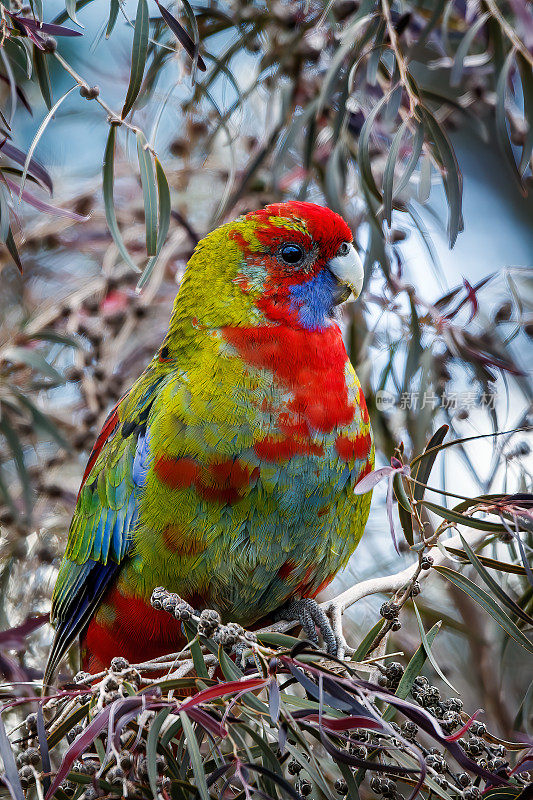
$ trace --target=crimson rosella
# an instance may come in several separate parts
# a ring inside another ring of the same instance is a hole
[[[248,626],[284,608],[304,622],[311,637],[316,622],[331,653],[337,647],[312,600],[347,562],[361,538],[369,512],[370,494],[354,496],[353,486],[373,467],[374,454],[369,418],[360,384],[346,353],[335,307],[362,288],[363,269],[346,222],[329,209],[305,202],[287,202],[251,212],[211,232],[196,246],[179,289],[165,340],[143,373],[109,414],[87,463],[53,597],[52,622],[57,630],[47,669],[47,681],[70,645],[80,636],[84,669],[97,672],[119,654],[134,663],[171,652],[184,644],[180,622],[149,605],[154,587],[163,586],[197,608],[216,608],[224,620]]]

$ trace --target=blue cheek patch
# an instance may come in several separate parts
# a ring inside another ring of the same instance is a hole
[[[324,328],[328,320],[333,302],[334,291],[336,287],[336,281],[333,275],[326,269],[322,269],[314,278],[301,284],[295,284],[289,288],[292,309],[297,311],[300,323],[310,331]]]

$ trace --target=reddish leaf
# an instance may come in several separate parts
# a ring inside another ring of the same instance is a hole
[[[46,169],[33,158],[29,161],[28,173],[38,180],[52,193],[53,189],[52,179]],[[6,140],[0,144],[0,151],[6,156],[22,166],[24,166],[26,159],[26,154],[22,151]]]
[[[0,643],[2,650],[17,649],[24,645],[26,637],[43,625],[49,621],[49,614],[42,614],[27,619],[20,625],[10,629],[0,632]]]
[[[25,189],[22,189],[22,199],[30,205],[40,211],[58,216],[62,216],[77,221],[86,221],[90,218],[87,216],[83,216],[67,209],[63,209],[44,202]],[[18,196],[21,188],[3,174],[3,179],[12,191]]]
[[[201,56],[197,53],[195,45],[193,41],[185,29],[173,15],[163,6],[156,0],[157,5],[163,18],[178,40],[192,59],[197,58],[197,62],[198,68],[202,71],[206,71],[206,66]]]
[[[261,678],[251,678],[226,682],[203,690],[186,701],[180,707],[179,711],[185,711],[207,701],[221,697],[226,694],[230,694],[234,692],[244,692],[264,687],[268,684],[268,680]]]
[[[350,730],[356,728],[376,730],[382,730],[384,726],[380,723],[367,717],[355,716],[348,716],[338,719],[323,716],[321,721],[324,728],[334,731],[341,731]],[[311,714],[305,718],[310,721],[319,722],[319,714]]]
[[[34,33],[38,34],[43,33],[55,36],[62,36],[69,37],[82,36],[83,32],[70,29],[63,26],[51,23],[41,23],[35,19],[14,14],[6,10],[5,12],[11,19],[14,24],[18,27],[22,27],[27,34]]]

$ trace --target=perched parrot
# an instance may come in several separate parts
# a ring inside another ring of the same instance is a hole
[[[198,245],[189,262],[173,308],[168,334],[147,368],[110,413],[89,457],[53,596],[51,619],[56,631],[44,679],[47,683],[68,648],[80,637],[83,669],[95,673],[120,654],[134,664],[175,650],[184,644],[181,622],[149,605],[154,588],[162,585],[198,609],[215,608],[224,620],[248,626],[277,611],[301,621],[310,635],[316,635],[316,623],[331,653],[337,646],[313,599],[347,562],[361,538],[369,512],[370,494],[354,496],[353,486],[373,468],[374,449],[365,398],[344,346],[335,307],[362,288],[363,269],[345,220],[328,209],[308,202],[287,202],[251,212],[211,232]]]

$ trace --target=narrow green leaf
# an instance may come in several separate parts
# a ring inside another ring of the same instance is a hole
[[[496,130],[498,143],[503,154],[510,167],[513,176],[516,180],[522,193],[524,193],[521,175],[517,167],[514,155],[510,141],[507,127],[506,108],[507,85],[510,73],[516,53],[513,47],[506,58],[498,79],[496,89],[496,105],[495,112]]]
[[[434,779],[427,773],[424,779],[424,788],[428,790],[428,798],[433,796],[440,798],[443,800],[454,800],[457,798],[457,794],[446,790],[446,789],[439,786]],[[410,767],[417,766],[417,761],[415,761],[412,753],[403,752],[398,748],[394,753],[395,760],[402,766]]]
[[[430,18],[423,29],[422,29],[415,42],[413,42],[413,47],[422,48],[427,40],[428,37],[437,24],[445,7],[448,3],[448,0],[438,0],[434,5]]]
[[[136,135],[137,141],[137,149],[144,203],[146,234],[146,248],[148,256],[154,256],[157,248],[157,194],[153,164],[151,154],[147,146],[146,138],[142,132],[138,131]]]
[[[376,184],[372,171],[369,153],[369,144],[371,129],[376,118],[390,98],[390,91],[376,104],[365,120],[360,133],[358,147],[358,153],[357,158],[362,178],[370,192],[381,202],[382,197]]]
[[[44,328],[39,331],[31,334],[27,337],[33,340],[38,340],[60,344],[77,349],[80,349],[80,341],[73,336],[59,333],[52,329],[44,329]]]
[[[156,175],[158,199],[158,223],[157,244],[156,253],[148,262],[141,276],[137,285],[137,290],[139,290],[144,286],[151,276],[154,267],[164,245],[169,228],[171,209],[170,191],[167,179],[159,159],[155,156]]]
[[[264,738],[250,725],[248,725],[240,720],[239,725],[256,744],[258,750],[262,757],[263,765],[279,775],[283,779],[283,771],[279,762],[271,748],[266,740],[266,733]],[[265,788],[269,797],[273,798],[278,796],[275,787],[274,783],[269,777],[265,776]]]
[[[222,647],[211,647],[208,640],[207,647],[218,657],[220,666],[224,677],[227,681],[240,679],[244,673],[232,660],[223,649]],[[247,692],[243,699],[245,703],[264,716],[268,718],[269,712],[268,707],[253,694],[253,692]]]
[[[422,501],[424,494],[426,485],[427,485],[434,463],[439,452],[439,448],[443,441],[450,427],[446,424],[440,427],[433,435],[427,445],[418,464],[416,471],[413,476],[417,482],[414,487],[413,494],[415,501]]]
[[[407,698],[416,678],[419,674],[426,660],[426,651],[422,644],[416,651],[410,660],[395,692],[396,696],[402,699]],[[438,621],[428,632],[426,635],[428,646],[431,647],[441,627],[441,621]],[[388,721],[393,717],[395,710],[390,704],[383,714],[383,718]]]
[[[17,390],[16,395],[19,401],[31,414],[35,428],[40,430],[46,435],[56,441],[58,445],[62,447],[68,452],[73,452],[72,444],[64,437],[52,420],[39,410],[29,398]]]
[[[185,628],[190,650],[196,673],[199,678],[209,678],[207,667],[204,660],[198,638],[194,629],[190,623],[184,623],[183,627]]]
[[[359,800],[360,797],[357,785],[354,779],[354,775],[352,770],[346,763],[345,765],[341,760],[337,761],[337,765],[346,783],[348,790],[348,797],[354,800]]]
[[[483,792],[483,800],[528,800],[528,786],[503,786],[496,789],[491,789],[487,791]]]
[[[418,201],[421,205],[425,205],[429,199],[431,191],[431,186],[432,166],[430,158],[427,154],[422,154],[417,197]]]
[[[397,131],[392,141],[383,175],[382,187],[385,218],[389,227],[391,227],[394,174],[402,141],[409,124],[409,119],[405,119]]]
[[[322,82],[320,94],[317,109],[317,117],[321,116],[324,106],[330,105],[331,95],[335,91],[338,77],[343,67],[344,60],[352,48],[363,48],[366,42],[373,32],[372,28],[369,24],[367,31],[361,36],[358,29],[364,27],[372,18],[375,14],[369,14],[357,19],[344,31],[342,39],[337,48]]]
[[[0,421],[0,431],[4,436],[11,452],[21,485],[25,511],[28,519],[31,517],[32,507],[32,499],[30,479],[29,474],[26,467],[23,448],[17,433],[10,423],[5,414]]]
[[[25,794],[22,788],[19,774],[12,746],[5,729],[4,723],[0,713],[0,754],[3,763],[5,780],[10,791],[11,796],[16,800],[24,800]]]
[[[437,673],[441,678],[453,691],[457,691],[453,685],[448,680],[440,668],[431,651],[431,647],[424,629],[421,617],[415,602],[413,599],[413,605],[418,625],[423,648],[428,659]]]
[[[114,205],[113,195],[114,177],[114,153],[115,149],[116,125],[111,124],[104,157],[103,166],[103,193],[105,212],[108,227],[115,243],[124,261],[136,272],[141,272],[131,258],[127,250],[118,226]]]
[[[519,171],[522,176],[532,156],[533,148],[533,71],[522,54],[518,53],[516,58],[521,79],[524,108],[524,116],[527,127],[527,132],[522,150],[522,154],[519,166]]]
[[[509,429],[511,430],[499,431],[495,431],[485,434],[478,434],[471,436],[464,437],[450,441],[440,447],[440,450],[442,450],[468,442],[516,433],[516,429]],[[422,454],[414,458],[411,462],[411,469],[419,460],[423,458],[424,454]],[[480,497],[493,497],[493,495],[483,495]]]
[[[65,8],[70,19],[76,24],[82,28],[84,27],[77,18],[76,14],[77,4],[76,0],[65,0]]]
[[[447,134],[427,107],[421,105],[417,106],[429,139],[429,143],[433,156],[439,167],[449,208],[448,225],[449,243],[451,248],[455,244],[458,234],[463,228],[462,205],[462,175],[454,151]]]
[[[34,45],[33,48],[33,63],[34,71],[36,75],[43,99],[48,109],[52,109],[52,90],[47,61],[45,53]]]
[[[488,12],[485,12],[470,26],[463,37],[459,46],[457,49],[450,75],[450,86],[458,86],[461,79],[464,67],[464,61],[477,34],[481,28],[485,23],[489,16]]]
[[[395,474],[393,481],[393,486],[398,506],[398,512],[402,529],[407,542],[411,547],[414,543],[414,538],[411,506],[409,500],[405,491],[402,478],[400,474]]]
[[[120,7],[119,0],[111,0],[110,5],[110,9],[108,21],[106,29],[106,38],[109,38],[115,26],[117,19]]]
[[[515,602],[506,593],[487,571],[474,551],[462,535],[460,535],[461,541],[466,552],[469,560],[476,570],[484,582],[499,600],[517,616],[529,625],[533,625],[533,619]]]
[[[184,712],[178,712],[181,719],[184,733],[186,737],[187,745],[193,771],[196,787],[202,800],[210,800],[202,758],[193,727],[186,713]]]
[[[5,243],[12,258],[17,267],[22,274],[22,270],[23,272],[22,264],[15,241],[13,235],[11,227],[10,228]]]
[[[90,704],[89,702],[75,709],[47,738],[47,743],[50,750],[52,749],[63,740],[67,733],[69,731],[79,722],[88,715]]]
[[[529,652],[533,654],[533,645],[502,609],[498,606],[489,594],[480,588],[465,576],[449,568],[442,566],[434,566],[433,568],[448,580],[471,597],[483,608],[488,612],[503,630]]]
[[[62,24],[68,20],[69,16],[66,9],[64,9],[56,15],[52,21],[55,24]],[[95,0],[78,0],[75,4],[75,10],[79,11]],[[76,24],[80,24],[79,22]]]
[[[41,353],[36,350],[23,347],[14,346],[5,349],[1,354],[2,359],[27,366],[51,379],[55,382],[62,384],[65,380],[56,369],[49,364]]]
[[[5,192],[2,187],[0,190],[0,238],[2,242],[6,243],[10,230],[10,220],[9,209]]]
[[[301,641],[296,637],[291,636],[287,634],[274,632],[265,632],[263,633],[258,633],[258,639],[260,643],[277,647],[283,647],[290,649]]]
[[[69,95],[73,91],[77,88],[77,84],[73,86],[62,95],[50,109],[37,131],[27,152],[20,184],[19,201],[20,202],[26,179],[34,151],[47,126],[55,113],[63,102]]]
[[[532,680],[527,690],[516,715],[515,721],[513,726],[514,730],[520,730],[524,729],[530,738],[533,734],[533,682]]]
[[[15,518],[18,519],[20,518],[20,514],[18,510],[10,493],[7,482],[4,478],[4,471],[0,463],[0,497],[3,497],[4,504],[8,507]],[[5,573],[5,567],[2,573],[2,578]]]
[[[408,184],[411,177],[418,163],[422,149],[424,138],[424,130],[423,126],[420,122],[416,122],[416,130],[414,136],[410,155],[404,171],[395,188],[393,193],[393,197],[401,193]]]
[[[224,677],[226,681],[230,681],[237,680],[243,677],[243,671],[239,668],[237,666],[220,645],[218,649],[217,657],[218,657],[220,666]]]
[[[43,5],[42,0],[30,0],[30,6],[35,17],[41,22],[43,21]]]
[[[359,644],[351,658],[354,661],[362,661],[367,655],[371,645],[385,623],[385,619],[380,619],[370,630]]]
[[[121,116],[123,120],[132,108],[139,93],[142,83],[146,61],[149,35],[149,19],[148,6],[146,0],[139,0],[136,15],[132,48],[132,61],[129,84],[125,101]]]
[[[146,764],[150,786],[154,799],[156,800],[160,797],[157,787],[157,766],[156,762],[158,739],[161,728],[171,710],[169,705],[158,713],[150,723],[146,746]]]
[[[501,572],[525,576],[526,572],[524,568],[517,564],[512,564],[504,562],[481,555],[478,555],[478,558],[483,565]],[[457,556],[467,562],[469,561],[467,554],[462,550],[450,547],[444,544],[445,550],[453,555]]]
[[[161,744],[164,748],[168,747],[171,741],[182,729],[182,723],[181,719],[178,719],[170,725],[163,734],[161,738]]]
[[[308,773],[312,780],[314,780],[323,793],[325,797],[331,797],[331,785],[314,757],[312,749],[303,737],[297,736],[298,732],[295,727],[291,732],[295,737],[298,746],[292,745],[288,740],[284,747],[292,756]],[[313,734],[319,739],[319,735],[317,731],[309,731]],[[307,749],[307,759],[305,754]]]
[[[422,336],[421,327],[413,294],[409,294],[410,312],[411,312],[410,321],[410,326],[411,334],[405,366],[404,377],[404,391],[408,391],[409,385],[411,380],[421,367],[424,350],[422,346]]]
[[[499,524],[467,516],[450,509],[447,509],[424,499],[420,502],[431,511],[441,518],[479,530],[497,533],[505,532],[504,526]]]
[[[366,79],[368,84],[373,87],[376,85],[377,79],[377,75],[384,49],[383,45],[378,45],[373,48],[367,62]]]

